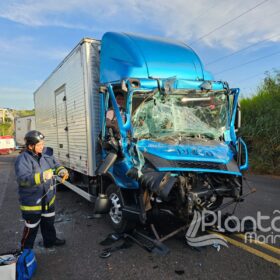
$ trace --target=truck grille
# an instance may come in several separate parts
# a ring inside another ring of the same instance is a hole
[[[226,171],[227,169],[226,165],[222,164],[215,163],[211,162],[204,162],[186,161],[169,161],[170,166],[174,167],[175,168],[192,168],[205,169],[224,170]]]
[[[159,157],[146,153],[144,153],[144,155],[145,159],[149,161],[155,168],[165,168],[169,167],[174,168],[190,168],[218,170],[222,170],[227,171],[228,169],[226,165],[212,162],[206,162],[188,161],[168,160]]]

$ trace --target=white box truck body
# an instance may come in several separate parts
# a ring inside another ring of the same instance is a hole
[[[31,130],[35,130],[36,129],[35,124],[35,116],[28,116],[24,117],[19,117],[15,119],[15,137],[16,145],[21,147],[25,145],[24,138],[27,132]]]
[[[99,118],[100,98],[98,91],[99,87],[99,48],[100,42],[92,39],[83,39],[71,52],[53,72],[34,94],[34,98],[36,119],[36,129],[43,133],[46,137],[45,139],[46,145],[53,148],[55,156],[64,166],[73,170],[89,176],[93,176],[98,159],[96,152],[97,141],[100,130]]]

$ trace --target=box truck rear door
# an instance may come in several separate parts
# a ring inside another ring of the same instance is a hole
[[[56,93],[56,108],[57,128],[58,150],[58,158],[63,165],[69,166],[69,147],[68,130],[67,115],[66,100],[66,96],[65,89],[64,87],[57,92]]]

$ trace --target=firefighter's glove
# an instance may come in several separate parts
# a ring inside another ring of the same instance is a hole
[[[58,176],[65,179],[66,181],[69,177],[69,174],[67,169],[65,168],[61,169],[58,173]]]
[[[53,177],[53,173],[52,169],[49,169],[43,172],[43,180],[46,181],[52,178]]]

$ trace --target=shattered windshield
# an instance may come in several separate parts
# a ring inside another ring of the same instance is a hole
[[[141,96],[134,92],[133,101],[134,106],[132,116],[132,121],[134,132],[134,137],[141,139],[162,140],[167,137],[176,137],[218,139],[222,135],[226,128],[227,122],[227,99],[224,91],[214,92],[208,92],[176,90],[171,94],[164,95],[158,91],[152,94]]]

